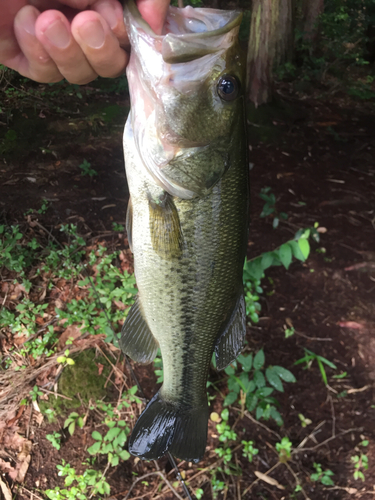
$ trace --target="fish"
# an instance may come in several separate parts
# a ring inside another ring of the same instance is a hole
[[[124,15],[131,46],[130,62],[127,69],[131,106],[124,132],[125,167],[130,196],[126,220],[129,244],[134,256],[134,266],[138,293],[123,325],[120,341],[121,350],[137,363],[151,363],[160,347],[163,362],[164,380],[160,389],[149,402],[135,424],[128,442],[129,453],[146,460],[157,459],[169,452],[175,457],[195,463],[202,459],[206,448],[209,413],[206,388],[210,363],[214,352],[217,369],[222,370],[235,360],[242,350],[246,331],[246,317],[242,275],[248,237],[248,213],[249,195],[245,101],[245,60],[238,41],[242,12],[188,7],[169,9],[162,35],[157,35],[142,18],[133,0],[125,4]]]

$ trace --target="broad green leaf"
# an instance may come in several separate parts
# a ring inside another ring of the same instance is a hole
[[[299,260],[304,262],[306,259],[304,255],[301,250],[297,241],[296,241],[293,240],[288,242],[292,250],[292,252],[295,258]]]
[[[298,240],[298,244],[303,255],[306,260],[310,252],[310,245],[307,239],[303,238],[301,238]]]
[[[240,391],[240,386],[237,381],[235,377],[234,378],[233,376],[228,379],[228,387],[229,391],[239,393]]]
[[[94,439],[98,441],[102,441],[103,438],[101,434],[97,431],[93,431],[92,435],[93,439]]]
[[[292,250],[288,243],[285,243],[280,247],[279,252],[278,251],[280,260],[286,269],[288,269],[292,260]]]
[[[273,367],[268,367],[266,370],[266,376],[268,381],[270,385],[280,392],[284,392],[283,385],[281,381],[279,376],[276,371],[274,371]]]
[[[236,401],[238,396],[237,395],[235,392],[229,392],[224,401],[224,406],[228,406],[232,404]]]
[[[273,406],[271,406],[270,412],[271,416],[279,426],[283,425],[283,420],[280,414],[277,409]]]
[[[257,370],[257,371],[254,372],[254,374],[253,378],[256,385],[259,388],[265,387],[266,383],[265,378],[262,372]]]
[[[238,356],[237,361],[240,362],[243,368],[243,370],[247,372],[251,370],[252,366],[252,360],[253,362],[252,355],[253,354],[250,354],[246,356],[241,354],[242,355]]]
[[[264,398],[268,397],[269,395],[273,393],[274,389],[269,387],[263,387],[259,389],[258,389],[255,394],[259,397]]]
[[[257,370],[261,369],[263,367],[265,360],[265,356],[263,351],[262,349],[258,351],[254,358],[253,365],[254,369]]]
[[[248,394],[246,400],[246,406],[247,408],[250,412],[254,410],[257,405],[258,401],[258,397],[254,394]]]
[[[99,452],[101,446],[101,442],[99,441],[97,441],[90,447],[86,450],[92,455],[93,455]]]
[[[121,430],[122,429],[118,427],[114,427],[110,429],[105,436],[104,439],[108,441],[111,441],[120,434]]]
[[[263,269],[264,270],[268,268],[272,265],[273,259],[274,258],[271,252],[267,252],[262,255],[261,264],[261,265]]]
[[[71,436],[72,435],[73,435],[75,428],[75,423],[74,421],[69,425],[68,430]]]
[[[263,407],[262,409],[259,405],[256,409],[256,419],[258,420],[262,417],[264,412]]]
[[[235,373],[235,369],[231,365],[229,366],[224,370],[226,374],[230,376],[230,375],[234,375]]]
[[[294,375],[288,370],[280,366],[274,366],[273,369],[274,373],[275,371],[279,377],[286,382],[292,383],[296,382],[296,379]]]
[[[127,450],[123,450],[119,455],[120,456],[122,460],[128,460],[130,457],[130,455],[128,451]]]

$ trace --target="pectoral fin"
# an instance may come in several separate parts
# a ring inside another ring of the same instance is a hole
[[[240,353],[243,347],[243,343],[246,333],[246,313],[245,302],[243,292],[239,297],[229,320],[223,332],[216,343],[215,350],[216,365],[218,370],[222,370],[235,360]]]
[[[131,197],[130,197],[128,202],[126,218],[126,229],[128,240],[129,247],[132,252],[133,252],[132,247],[132,233],[133,213],[133,209],[132,204]]]
[[[142,314],[140,306],[139,298],[137,295],[135,302],[131,308],[122,328],[121,338],[119,342],[122,351],[135,361],[141,363],[150,363],[156,356],[158,347],[158,343],[157,341],[151,332]]]
[[[182,235],[178,213],[171,197],[166,192],[163,197],[157,201],[149,200],[149,221],[152,244],[155,251],[158,255],[164,259],[169,260],[178,258],[182,252]]]

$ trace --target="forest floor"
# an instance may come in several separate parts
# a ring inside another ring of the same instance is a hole
[[[237,402],[229,407],[229,425],[237,437],[227,444],[231,451],[230,472],[215,451],[221,445],[215,422],[210,419],[208,444],[204,460],[197,465],[180,462],[178,466],[191,494],[204,499],[374,499],[375,486],[375,102],[354,100],[338,90],[333,93],[321,87],[300,95],[290,83],[278,85],[278,105],[248,115],[251,171],[251,218],[248,258],[252,258],[291,240],[298,229],[320,225],[320,242],[311,242],[311,252],[306,262],[293,262],[288,270],[278,266],[268,269],[262,283],[260,322],[248,327],[246,352],[265,351],[265,366],[279,365],[293,372],[297,382],[284,385],[284,391],[275,394],[284,423],[280,428],[273,420],[258,420]],[[107,343],[96,327],[88,336],[81,317],[67,323],[56,317],[55,309],[65,310],[75,299],[76,308],[89,293],[84,273],[61,273],[30,262],[27,267],[2,268],[0,298],[3,324],[0,333],[2,356],[0,383],[0,497],[17,500],[46,498],[46,490],[53,490],[49,498],[173,499],[187,498],[167,457],[153,463],[126,457],[113,467],[108,465],[108,453],[102,452],[95,461],[86,449],[94,444],[93,430],[103,434],[112,425],[131,427],[143,406],[126,392],[135,384],[118,348]],[[113,91],[104,92],[89,86],[79,91],[74,86],[51,95],[51,87],[18,85],[18,92],[3,94],[0,136],[0,224],[4,226],[2,237],[16,225],[20,235],[12,242],[15,258],[17,247],[32,248],[34,238],[42,252],[53,242],[72,247],[85,260],[91,251],[98,258],[101,244],[109,252],[120,251],[113,264],[121,273],[132,272],[132,258],[123,232],[128,198],[122,150],[122,129],[128,109],[128,98]],[[211,370],[212,413],[222,414],[223,398],[228,392],[227,376]],[[132,365],[147,398],[156,392],[158,386],[152,365],[141,367]],[[274,214],[260,218],[264,201],[258,196],[265,186],[277,197]],[[71,436],[63,424],[73,409],[83,420]],[[25,317],[16,334],[5,320],[7,311]],[[94,354],[74,381],[74,369],[81,365],[75,356],[84,351]],[[242,440],[251,441],[259,451],[250,462],[243,454]],[[110,487],[110,494],[101,493],[91,487],[104,478]],[[28,319],[18,306],[24,303],[30,312],[34,306],[47,305]],[[61,231],[67,224],[74,224],[82,241]],[[275,216],[282,211],[289,216],[275,229],[271,226]],[[67,348],[76,365],[71,366],[59,358]],[[30,348],[29,323],[33,340],[41,339],[42,349]],[[92,377],[99,392],[83,394]],[[294,364],[306,355],[305,348],[315,354],[308,363]],[[83,478],[86,469],[93,470],[94,484]],[[117,301],[118,310],[126,308],[128,296]],[[124,394],[128,394],[128,406],[117,407]],[[78,395],[78,406],[63,406]],[[98,276],[98,266],[91,261],[92,276]],[[71,464],[61,475],[55,466]],[[48,330],[53,338],[52,347],[44,336]],[[48,436],[55,436],[59,449],[54,448]],[[288,437],[283,452],[276,444]],[[64,266],[62,252],[56,250],[60,266]],[[61,373],[70,373],[63,388]]]

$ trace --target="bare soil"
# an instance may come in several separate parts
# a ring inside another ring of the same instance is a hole
[[[280,428],[271,421],[259,421],[239,414],[236,408],[230,408],[230,420],[240,439],[253,440],[260,453],[249,463],[238,449],[233,458],[243,471],[241,476],[224,477],[228,489],[217,494],[218,499],[303,499],[303,492],[294,492],[297,478],[303,486],[306,497],[313,499],[373,499],[375,492],[375,177],[375,108],[373,102],[356,102],[339,93],[332,95],[316,90],[309,95],[300,95],[285,84],[278,88],[279,101],[277,105],[249,119],[249,135],[251,171],[252,215],[248,256],[252,258],[291,239],[299,228],[312,227],[316,221],[323,230],[306,263],[293,263],[287,272],[284,268],[271,268],[263,281],[265,292],[261,299],[262,309],[260,324],[249,326],[246,349],[251,352],[264,348],[267,364],[277,364],[291,370],[297,379],[296,384],[286,384],[285,392],[277,395],[285,424]],[[71,222],[78,224],[81,232],[89,241],[105,240],[107,244],[127,250],[127,240],[113,231],[112,222],[124,224],[128,197],[122,152],[122,130],[128,107],[128,97],[94,92],[80,101],[74,96],[66,98],[66,112],[60,114],[52,106],[37,102],[34,108],[19,109],[10,116],[1,115],[1,138],[10,127],[17,132],[17,148],[8,148],[0,165],[0,207],[2,222],[24,224],[26,210],[39,210],[43,199],[49,200],[49,209],[37,219],[43,227],[55,235],[60,224]],[[38,423],[26,409],[19,418],[19,433],[27,433],[32,443],[31,461],[23,485],[14,484],[14,499],[42,498],[45,488],[63,487],[63,478],[58,476],[56,466],[63,459],[79,472],[84,470],[83,461],[88,458],[87,447],[92,444],[91,432],[101,424],[94,415],[90,415],[84,428],[69,436],[64,433],[62,448],[56,451],[45,436],[61,429],[62,417],[56,424]],[[106,471],[112,498],[172,499],[176,497],[156,473],[137,484],[126,498],[135,477],[159,471],[174,484],[181,497],[186,498],[166,457],[155,464],[132,459]],[[213,498],[210,468],[219,459],[213,450],[220,445],[214,423],[210,421],[208,446],[205,458],[197,467],[183,462],[180,466],[192,492],[198,487],[204,490],[203,499]],[[259,197],[260,189],[270,186],[277,197],[277,210],[289,214],[276,230],[272,228],[272,217],[260,218],[263,202]],[[328,387],[324,384],[317,364],[293,366],[304,355],[304,347],[337,365],[337,371],[327,367]],[[151,396],[158,389],[151,367],[134,367],[146,395]],[[279,464],[274,444],[287,435],[296,450],[288,464]],[[325,486],[310,479],[314,462],[333,472],[334,486]],[[367,454],[369,466],[364,481],[353,479],[354,466],[351,457],[361,453]],[[81,175],[80,165],[85,158],[99,174],[91,178]],[[112,121],[102,120],[107,106],[118,106],[122,114]],[[224,395],[228,390],[221,374],[211,373]],[[213,411],[221,412],[223,398],[219,394],[212,403]],[[274,466],[269,475],[274,481],[266,482],[254,473],[266,473]],[[285,339],[285,328],[295,328],[294,336]],[[306,427],[302,427],[299,413],[312,422]],[[366,439],[370,444],[364,448],[359,444]],[[268,117],[260,127],[262,115]],[[345,372],[344,378],[333,378]],[[99,461],[96,467],[106,466]]]

